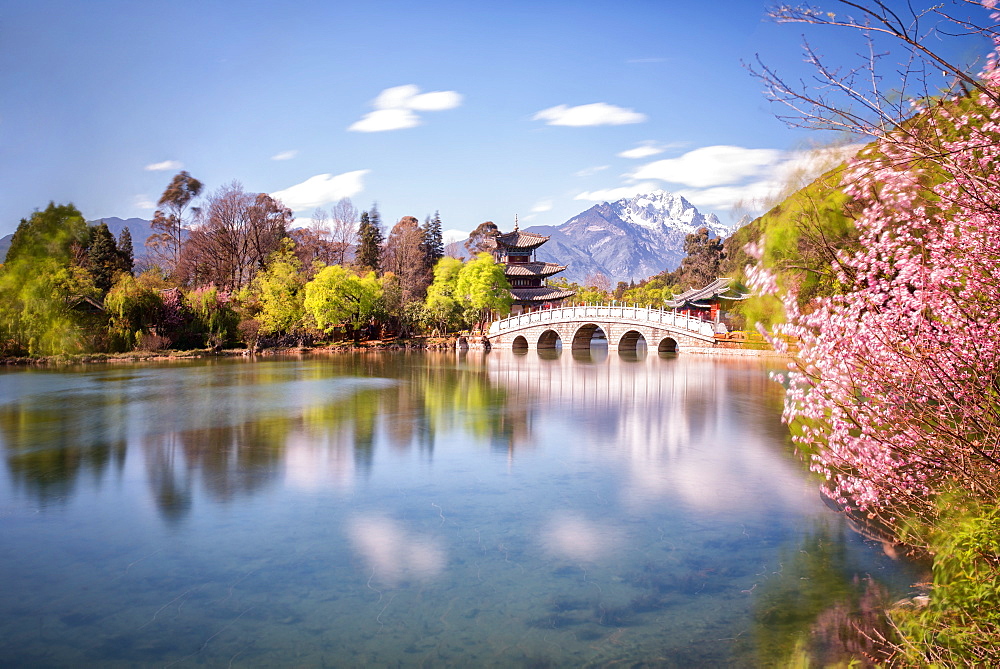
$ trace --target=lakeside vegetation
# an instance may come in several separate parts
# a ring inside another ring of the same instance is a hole
[[[104,223],[89,227],[75,206],[53,204],[21,221],[0,271],[0,357],[8,358],[172,350],[283,347],[449,335],[483,329],[492,319],[509,314],[513,298],[502,267],[490,256],[482,229],[497,230],[491,222],[481,225],[466,244],[469,261],[445,256],[439,215],[428,216],[422,225],[412,216],[403,217],[384,237],[377,207],[359,214],[346,198],[335,206],[332,217],[320,209],[308,228],[291,229],[292,212],[266,194],[248,194],[236,182],[220,189],[195,206],[203,185],[184,171],[173,178],[159,202],[144,261],[137,266],[132,239],[127,227],[116,241]],[[683,289],[713,281],[721,263],[722,243],[703,229],[687,237],[688,256],[677,270],[612,289],[606,276],[588,277],[588,286],[557,280],[554,285],[576,291],[575,302],[601,303],[613,300],[656,306]]]

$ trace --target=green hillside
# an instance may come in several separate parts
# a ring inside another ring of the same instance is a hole
[[[764,240],[762,263],[777,274],[780,287],[784,290],[792,289],[798,292],[800,305],[818,296],[837,292],[837,279],[831,267],[837,250],[852,248],[858,238],[854,225],[854,213],[860,207],[842,191],[841,182],[845,166],[841,165],[827,172],[805,187],[794,193],[763,215],[738,230],[726,240],[721,274],[745,282],[745,267],[755,261],[745,252],[746,245]],[[770,295],[754,297],[736,305],[734,311],[745,319],[745,327],[752,328],[757,321],[767,326],[783,320],[783,310],[777,297]]]

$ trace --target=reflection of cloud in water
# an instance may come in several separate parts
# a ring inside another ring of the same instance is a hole
[[[353,446],[353,433],[350,425],[344,425],[325,434],[317,435],[307,434],[301,431],[296,431],[289,434],[285,444],[284,464],[286,481],[289,486],[304,490],[314,491],[332,489],[347,492],[353,489],[355,478],[355,468]]]
[[[491,378],[508,389],[512,401],[530,407],[535,397],[545,398],[547,406],[563,409],[565,420],[549,420],[548,433],[531,436],[545,443],[579,444],[620,465],[629,475],[628,484],[622,486],[623,502],[636,512],[652,510],[668,504],[709,511],[740,509],[796,509],[803,502],[801,475],[796,463],[774,444],[780,444],[786,429],[777,421],[782,391],[767,375],[768,363],[757,360],[734,360],[686,355],[670,360],[651,355],[638,362],[623,363],[616,352],[600,364],[582,364],[565,355],[556,361],[542,361],[531,355],[520,357],[497,355],[487,359]],[[775,395],[778,403],[773,408],[760,405],[759,399]],[[772,491],[762,498],[760,490]],[[780,369],[780,361],[770,365]]]
[[[619,530],[607,524],[591,521],[579,514],[571,512],[556,513],[542,531],[541,540],[546,553],[555,557],[583,562],[594,562],[614,552],[623,543],[623,538]]]
[[[353,548],[366,562],[373,571],[372,578],[382,584],[393,585],[407,578],[425,580],[435,577],[443,571],[446,564],[446,554],[437,541],[410,533],[400,523],[378,515],[357,516],[350,522],[347,531]]]

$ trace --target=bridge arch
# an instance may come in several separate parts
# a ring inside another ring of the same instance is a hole
[[[512,343],[512,350],[517,351],[527,351],[529,347],[526,337],[522,335],[517,335],[514,339]]]
[[[561,344],[561,339],[557,331],[553,329],[547,329],[542,332],[537,341],[536,346],[537,349],[555,349],[560,342]]]
[[[576,349],[581,348],[590,348],[595,333],[599,330],[606,333],[600,326],[594,323],[585,323],[577,328],[574,333],[572,339],[572,348]]]
[[[618,345],[618,351],[625,351],[634,352],[637,350],[639,342],[641,341],[645,344],[645,338],[642,333],[634,329],[630,329],[623,334],[619,340]]]
[[[667,336],[660,340],[657,349],[659,353],[676,353],[678,349],[678,342],[672,337]]]

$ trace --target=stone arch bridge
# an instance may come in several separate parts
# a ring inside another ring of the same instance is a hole
[[[559,307],[515,315],[492,323],[487,334],[491,346],[498,349],[555,348],[558,341],[573,348],[589,348],[596,332],[600,329],[607,339],[609,350],[635,350],[640,339],[644,339],[649,349],[664,352],[675,352],[688,347],[711,347],[716,343],[714,323],[673,311],[652,308],[611,305],[589,305],[570,307]]]

